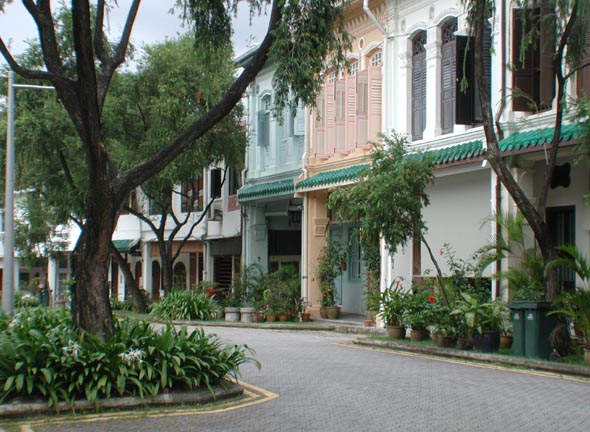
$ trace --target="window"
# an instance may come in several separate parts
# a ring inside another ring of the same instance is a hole
[[[202,180],[200,176],[196,178],[188,181],[182,182],[181,187],[181,213],[188,213],[192,211],[199,211],[202,207]]]
[[[219,198],[221,197],[222,179],[222,170],[218,168],[210,170],[210,195],[212,199]]]
[[[228,171],[228,179],[229,195],[236,195],[238,190],[240,186],[240,175],[237,169],[229,166]]]
[[[448,21],[443,25],[442,30],[441,61],[441,129],[443,134],[452,133],[455,120],[455,99],[456,77],[456,48],[455,33],[457,30],[457,20],[455,18]]]
[[[483,116],[480,99],[480,88],[477,82],[475,74],[474,57],[474,50],[471,37],[463,36],[456,36],[456,74],[455,101],[455,123],[468,125],[481,124],[483,120]],[[491,87],[491,26],[488,24],[484,30],[483,55],[483,70],[488,88],[487,94],[490,95]],[[466,86],[462,88],[461,83],[464,79],[466,82]]]
[[[289,123],[289,136],[293,137],[296,136],[300,136],[304,135],[305,121],[304,113],[304,109],[301,103],[292,109],[289,109],[288,119]]]
[[[336,81],[336,75],[335,71],[331,71],[329,74],[328,79],[328,83],[332,84],[333,83]]]
[[[350,238],[349,255],[349,267],[348,272],[349,280],[354,281],[360,281],[362,274],[362,268],[361,249],[360,245],[358,241],[358,235],[351,230],[348,233],[352,234]]]
[[[258,120],[257,141],[259,146],[264,147],[268,147],[270,140],[270,119],[271,99],[271,95],[265,95],[261,100],[261,108],[258,114]]]
[[[351,64],[350,65],[350,74],[351,76],[355,76],[357,74],[358,70],[358,61],[356,61]]]
[[[426,32],[421,30],[414,38],[412,42],[413,49],[412,62],[412,140],[418,140],[422,139],[426,123],[426,52],[425,47],[427,39]]]
[[[547,22],[546,17],[554,13],[546,0],[542,0],[536,3],[541,3],[542,7],[537,7],[529,9],[513,9],[513,39],[512,52],[513,74],[513,91],[512,106],[514,111],[531,111],[550,108],[555,94],[555,87],[553,65],[553,55],[555,47],[554,37]],[[527,46],[523,46],[523,41],[532,35],[534,39],[532,43]]]
[[[577,71],[577,94],[580,98],[583,95],[590,96],[590,66],[587,66]],[[583,17],[583,19],[579,19],[580,30],[585,32],[584,44],[585,50],[584,54],[580,60],[580,64],[587,64],[590,60],[590,17]]]
[[[552,239],[556,245],[575,245],[575,207],[570,206],[564,207],[555,207],[546,209],[546,220],[552,235]],[[574,271],[564,266],[559,266],[560,280],[563,288],[567,291],[573,291],[575,288],[575,275]]]
[[[376,53],[371,57],[371,66],[376,67],[381,65],[382,63],[382,52],[380,51]]]

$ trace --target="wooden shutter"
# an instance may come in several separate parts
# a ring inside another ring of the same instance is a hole
[[[466,36],[456,36],[456,54],[455,58],[456,64],[456,77],[457,81],[455,89],[455,114],[456,118],[455,123],[460,124],[471,125],[473,122],[473,104],[476,103],[474,92],[475,84],[473,69],[473,51],[474,49],[472,39]],[[461,83],[464,78],[467,82],[467,87],[462,90]]]
[[[356,123],[357,105],[358,101],[356,76],[352,75],[348,75],[346,78],[346,145],[346,149],[352,149],[355,147],[356,139]]]
[[[455,104],[456,70],[455,41],[442,45],[441,54],[442,54],[441,69],[442,67],[441,76],[441,129],[443,134],[452,132],[455,120],[454,106]]]
[[[335,85],[335,126],[334,149],[337,150],[342,150],[345,146],[345,127],[346,105],[346,89],[345,82],[343,79],[337,81]]]
[[[523,35],[529,32],[534,22],[538,20],[538,9],[526,9],[525,27],[523,29],[522,13],[523,9],[513,9],[513,18],[512,22],[513,30],[512,58],[513,70],[513,91],[512,106],[514,111],[531,111],[531,102],[539,104],[538,83],[538,74],[536,70],[539,64],[539,60],[538,49],[532,44],[527,47],[521,61],[521,47]],[[518,95],[517,89],[528,96],[528,98],[523,96]]]
[[[417,140],[422,139],[426,121],[426,53],[422,52],[414,55],[412,59],[412,139]]]
[[[579,98],[583,95],[590,96],[590,66],[586,66],[586,67],[577,71],[577,94]],[[585,51],[583,55],[580,60],[580,64],[585,64],[590,62],[590,18],[586,17],[580,20],[582,25],[579,27],[585,30],[585,40],[584,47]]]
[[[491,72],[491,49],[492,45],[491,26],[487,24],[483,34],[483,67],[484,79],[487,84],[487,93],[490,98],[491,96],[491,81],[492,77]],[[473,124],[481,124],[483,121],[483,116],[480,97],[479,85],[475,79],[475,68],[473,65],[473,78],[474,84],[473,88],[474,92],[473,107]]]
[[[257,124],[258,126],[257,131],[258,137],[257,141],[258,145],[263,147],[267,147],[269,143],[269,130],[270,114],[266,111],[259,111],[258,114],[258,119]]]
[[[367,143],[368,129],[368,112],[369,94],[368,85],[369,87],[368,70],[357,72],[357,136],[356,140],[357,146],[363,146]]]
[[[536,14],[541,16],[538,24],[540,27],[539,66],[539,109],[546,109],[551,108],[553,100],[555,96],[555,75],[554,71],[553,60],[555,49],[555,37],[553,27],[551,20],[555,21],[555,12],[553,7],[548,0],[541,0],[541,9],[537,8]]]
[[[221,188],[222,184],[221,169],[212,169],[210,172],[210,190],[211,198],[217,198],[221,197]]]
[[[325,101],[326,105],[325,116],[325,150],[324,154],[333,153],[334,147],[334,114],[335,83],[327,84],[326,91],[326,96]]]
[[[369,90],[368,135],[367,134],[369,140],[378,140],[382,129],[382,68],[380,64],[379,66],[369,67]]]

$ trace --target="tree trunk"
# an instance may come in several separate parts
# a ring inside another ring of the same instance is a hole
[[[170,254],[165,245],[160,245],[161,272],[162,272],[162,288],[166,294],[170,293],[174,286],[174,277],[172,265],[173,265]]]
[[[126,288],[131,296],[133,303],[133,309],[140,313],[144,313],[148,312],[148,306],[146,301],[135,281],[127,262],[119,252],[112,246],[111,255],[114,260],[122,270],[124,275]]]
[[[114,216],[107,217],[106,213],[102,219],[89,218],[84,225],[79,239],[73,254],[73,272],[75,283],[73,287],[72,306],[72,314],[73,320],[78,329],[97,335],[103,339],[114,332],[114,323],[109,298],[109,290],[107,286],[107,272],[110,256],[109,245],[114,225]]]
[[[486,2],[482,1],[475,1],[472,26],[474,33],[474,42],[475,74],[480,90],[480,99],[482,107],[484,131],[487,143],[487,159],[495,173],[514,201],[519,210],[530,225],[540,249],[545,264],[558,257],[557,251],[548,226],[543,215],[544,209],[536,209],[520,186],[507,165],[506,160],[502,157],[498,144],[498,139],[495,133],[490,101],[490,95],[485,80],[483,70],[483,30],[487,19]],[[554,299],[560,291],[559,278],[559,271],[555,269],[549,271],[545,279],[545,298],[550,301]]]

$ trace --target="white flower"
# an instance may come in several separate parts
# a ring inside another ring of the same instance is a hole
[[[122,362],[126,365],[133,368],[140,365],[143,361],[143,357],[145,354],[143,350],[134,348],[128,351],[120,353],[119,356]]]
[[[66,346],[62,347],[62,352],[65,356],[72,357],[75,361],[79,360],[79,358],[81,351],[81,347],[78,343],[71,340],[68,341],[68,346]]]

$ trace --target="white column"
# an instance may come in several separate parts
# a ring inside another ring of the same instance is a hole
[[[441,134],[441,29],[437,26],[433,26],[428,29],[427,35],[426,54],[426,68],[427,72],[426,93],[426,126],[423,136],[424,140],[429,140]]]

